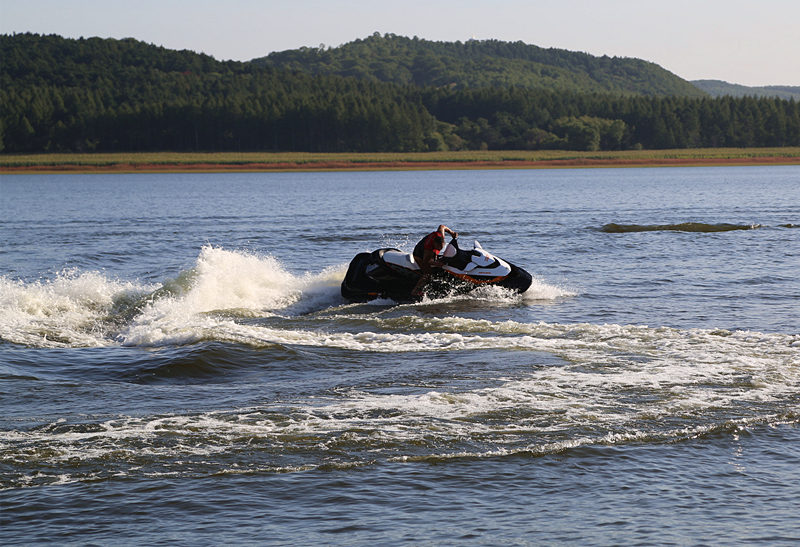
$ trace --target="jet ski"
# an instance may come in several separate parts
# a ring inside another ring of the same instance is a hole
[[[432,268],[431,280],[425,285],[425,294],[433,297],[466,293],[480,286],[488,285],[501,287],[520,292],[526,291],[532,283],[532,276],[523,269],[500,258],[483,249],[479,242],[475,241],[471,250],[459,249],[458,242],[454,237],[437,259],[441,266]],[[380,298],[388,298],[399,302],[419,300],[412,292],[423,273],[413,255],[394,248],[382,248],[371,252],[360,253],[353,258],[341,286],[341,295],[349,301],[364,302]]]

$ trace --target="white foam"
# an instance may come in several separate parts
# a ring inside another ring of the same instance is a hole
[[[260,336],[243,336],[239,333],[249,328],[237,324],[230,316],[267,317],[281,310],[293,313],[301,313],[340,302],[339,285],[345,273],[341,266],[328,268],[317,274],[293,275],[285,270],[275,258],[241,251],[232,251],[208,246],[202,249],[187,284],[170,297],[161,298],[148,305],[117,338],[123,345],[143,345],[185,344],[205,340],[237,341],[249,339],[259,343],[287,343],[279,336],[274,336],[272,329],[264,329]],[[303,339],[306,335],[289,331],[287,337]]]
[[[209,246],[205,246],[201,251],[193,270],[194,274],[192,284],[177,300],[183,314],[194,314],[234,309],[240,312],[257,312],[283,308],[297,301],[300,297],[302,283],[296,277],[285,271],[277,260],[270,256],[261,256],[245,252],[237,252]]]
[[[143,345],[180,344],[215,338],[218,332],[225,338],[227,330],[237,331],[233,317],[267,317],[281,310],[291,314],[300,314],[343,303],[338,288],[346,268],[342,265],[328,268],[320,272],[296,276],[286,271],[276,259],[270,256],[206,246],[202,248],[194,267],[162,286],[119,281],[98,272],[63,271],[53,279],[26,283],[0,276],[0,338],[9,342],[40,347],[92,347],[118,344]]]
[[[792,336],[745,332],[722,333],[700,329],[684,330],[638,326],[529,324],[450,318],[405,317],[386,319],[375,317],[371,321],[390,332],[331,333],[293,332],[290,337],[284,332],[240,331],[241,340],[260,338],[265,342],[335,347],[357,351],[389,352],[430,351],[434,352],[494,349],[532,350],[560,357],[564,365],[533,366],[529,374],[504,380],[501,386],[459,394],[433,392],[408,396],[356,395],[346,404],[363,412],[396,411],[402,415],[444,419],[466,419],[477,413],[502,413],[507,409],[530,409],[568,417],[579,422],[619,424],[629,420],[656,420],[661,416],[729,407],[744,403],[762,403],[785,398],[800,390],[800,351],[791,346]],[[652,392],[660,394],[658,404],[650,404],[647,398],[637,397],[637,404],[620,402],[620,393]],[[330,409],[330,415],[337,415],[346,408]]]
[[[157,464],[208,457],[205,468],[219,467],[218,456],[249,450],[251,441],[264,445],[265,471],[309,469],[319,465],[350,466],[385,457],[388,462],[498,456],[521,453],[548,454],[580,446],[689,439],[725,427],[745,427],[753,423],[797,423],[797,413],[779,414],[780,401],[793,401],[800,390],[800,352],[789,335],[588,324],[571,325],[484,321],[461,318],[380,317],[380,313],[366,319],[384,332],[334,333],[272,329],[220,322],[229,338],[270,343],[335,346],[363,351],[452,351],[497,347],[539,351],[562,357],[562,362],[542,361],[532,352],[528,367],[520,366],[478,387],[458,386],[458,382],[433,389],[391,393],[352,389],[321,396],[277,401],[260,406],[196,414],[122,417],[99,422],[98,427],[82,428],[61,422],[31,431],[0,431],[0,450],[22,462],[41,458],[59,470],[66,461],[105,462],[110,458],[133,466],[145,458],[157,463],[150,473],[166,473]],[[85,475],[66,473],[47,477],[21,477],[22,482],[85,480]],[[369,451],[370,459],[330,457],[343,452]],[[295,460],[286,467],[283,456],[288,450]],[[779,401],[760,410],[765,402]]]
[[[549,284],[535,277],[533,277],[531,286],[522,295],[524,301],[530,303],[541,301],[554,301],[564,298],[577,296],[577,292],[567,288]]]
[[[60,273],[52,280],[25,283],[0,276],[0,338],[13,343],[43,347],[88,346],[101,346],[109,344],[106,335],[106,318],[111,313],[117,300],[126,297],[131,297],[148,292],[150,287],[110,279],[97,272],[78,272],[74,270],[67,270]]]
[[[514,378],[497,378],[498,385],[465,391],[432,391],[408,394],[382,394],[353,390],[331,400],[318,399],[312,405],[294,409],[290,433],[329,434],[348,432],[351,440],[376,434],[390,439],[419,441],[430,435],[440,439],[470,438],[487,434],[497,442],[515,443],[514,436],[555,432],[566,427],[606,428],[624,440],[654,434],[643,426],[651,423],[657,430],[662,417],[712,412],[790,397],[800,389],[799,351],[789,346],[790,336],[749,333],[728,333],[612,325],[528,325],[511,322],[496,323],[461,319],[402,318],[386,320],[377,318],[376,323],[406,329],[413,323],[429,332],[377,332],[316,334],[312,332],[240,331],[238,337],[260,336],[275,343],[334,346],[359,351],[456,351],[468,349],[503,348],[531,349],[563,357],[563,363],[537,366],[537,358],[532,355],[530,371],[517,371]],[[435,331],[440,328],[473,330],[473,334]],[[499,416],[502,429],[480,417]],[[484,335],[493,330],[510,336]],[[626,399],[625,392],[637,395]]]
[[[530,287],[523,293],[498,286],[486,285],[480,286],[468,293],[431,299],[426,297],[423,303],[434,302],[438,303],[458,301],[479,301],[488,302],[498,306],[505,303],[516,304],[521,302],[530,305],[557,301],[561,299],[576,296],[576,292],[568,289],[547,283],[534,277]]]

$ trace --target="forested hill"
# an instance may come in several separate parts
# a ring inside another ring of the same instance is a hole
[[[727,97],[588,92],[517,85],[413,85],[331,74],[313,74],[250,62],[221,61],[189,51],[174,51],[130,39],[67,39],[53,35],[17,34],[0,36],[0,153],[74,151],[268,151],[341,152],[397,152],[486,149],[492,150],[549,149],[599,150],[721,147],[800,146],[800,102],[775,98]],[[391,37],[373,37],[374,43],[415,42]]]
[[[55,35],[19,34],[0,36],[0,152],[79,151],[194,150],[403,151],[425,149],[423,139],[433,131],[435,119],[421,103],[420,97],[396,85],[330,76],[313,76],[231,61],[223,62],[189,51],[174,51],[130,39],[68,39]]]
[[[316,74],[334,74],[394,83],[424,86],[449,86],[457,89],[517,86],[576,92],[600,92],[645,95],[698,97],[706,95],[703,91],[656,64],[633,58],[601,57],[559,49],[546,49],[520,42],[506,42],[494,40],[472,40],[465,42],[441,42],[376,33],[368,38],[354,41],[335,48],[303,48],[273,53],[263,58],[254,59],[254,63]]]
[[[66,87],[84,85],[104,87],[117,86],[128,78],[138,78],[142,84],[147,77],[187,74],[221,73],[242,70],[241,63],[216,61],[213,57],[186,50],[177,51],[147,44],[132,38],[116,39],[91,38],[69,39],[54,35],[24,34],[0,35],[0,87],[6,89],[13,84],[61,86]]]

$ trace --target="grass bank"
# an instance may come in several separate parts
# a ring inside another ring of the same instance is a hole
[[[0,173],[32,172],[181,172],[333,170],[443,169],[508,168],[543,168],[708,165],[800,165],[800,147],[746,149],[730,148],[587,152],[567,151],[473,151],[417,153],[281,153],[259,152],[180,153],[164,152],[122,153],[0,155]]]

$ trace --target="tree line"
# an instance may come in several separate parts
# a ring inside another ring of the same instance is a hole
[[[87,39],[72,40],[54,36],[20,34],[0,36],[0,152],[13,153],[72,151],[227,151],[396,152],[479,149],[565,149],[588,150],[645,148],[800,146],[800,104],[793,100],[757,98],[654,96],[540,89],[518,86],[457,88],[450,86],[421,86],[334,75],[316,75],[248,62],[222,62],[194,52],[169,50],[133,40]]]
[[[437,120],[447,123],[446,129],[465,141],[462,145],[467,148],[508,149],[558,149],[597,150],[793,146],[800,144],[800,102],[775,98],[733,97],[711,98],[627,96],[600,94],[567,93],[516,88],[503,89],[479,89],[458,91],[429,90],[424,95],[424,103]]]

